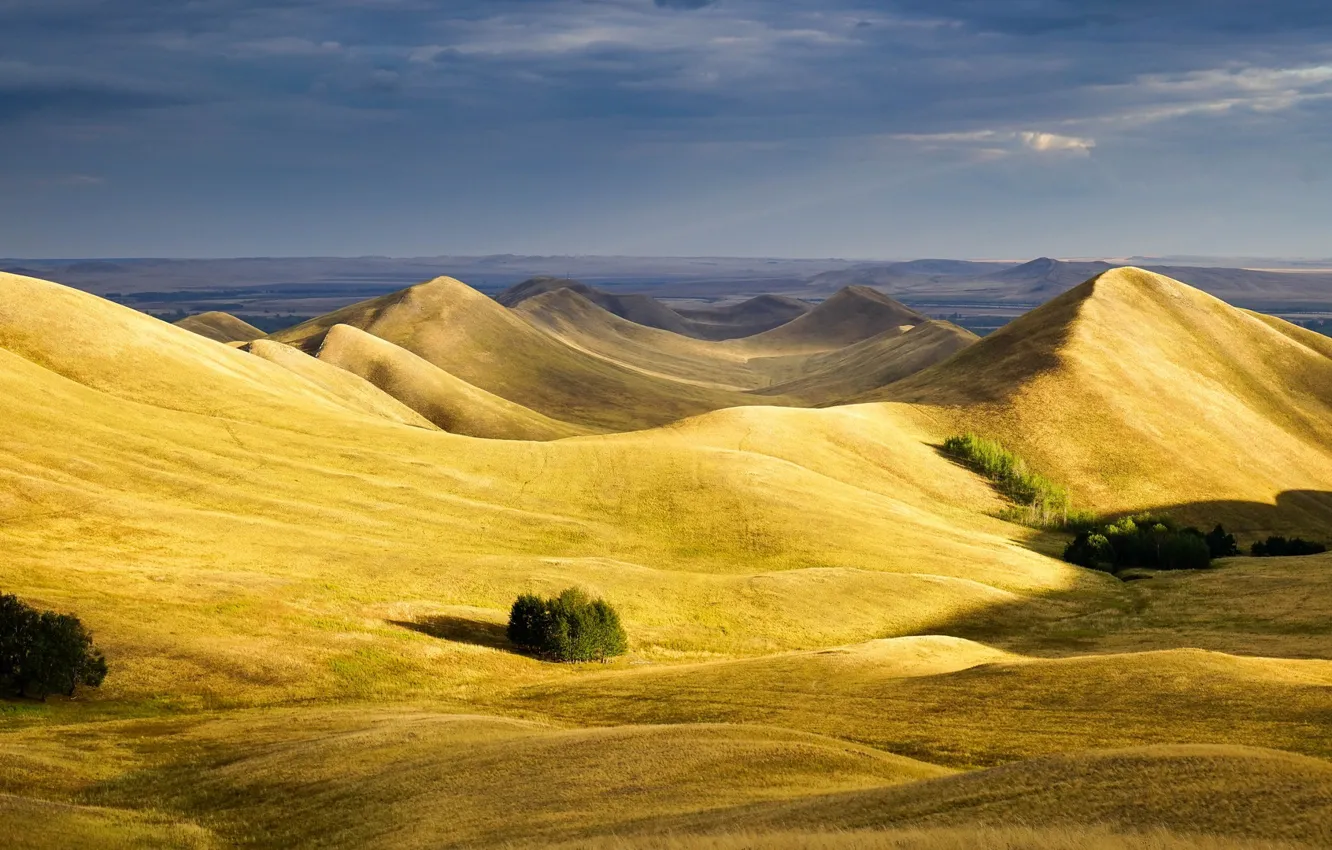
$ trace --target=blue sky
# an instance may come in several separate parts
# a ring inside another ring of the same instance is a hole
[[[1332,257],[1332,5],[1300,2],[1096,0],[901,0],[897,2],[693,0],[0,0],[0,256],[420,255],[503,252],[896,258],[1074,256],[1178,253]]]

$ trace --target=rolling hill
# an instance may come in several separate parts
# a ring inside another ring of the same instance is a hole
[[[509,288],[495,297],[496,302],[513,309],[528,299],[547,293],[565,290],[574,292],[611,313],[636,324],[690,336],[694,335],[691,324],[668,306],[647,295],[635,294],[616,294],[604,291],[575,280],[551,277],[536,277]]]
[[[513,286],[496,296],[495,301],[515,309],[530,299],[561,291],[573,292],[614,315],[637,324],[695,338],[715,341],[748,337],[782,325],[810,311],[813,307],[807,302],[781,295],[761,295],[738,303],[715,307],[673,308],[647,295],[611,293],[575,280],[551,277],[538,277]]]
[[[577,350],[544,333],[492,299],[451,278],[440,278],[393,294],[358,303],[273,335],[273,339],[317,352],[330,328],[339,324],[350,325],[403,348],[466,383],[555,420],[594,430],[623,430],[652,426],[721,407],[756,403],[741,393],[688,384],[647,373]]]
[[[1093,838],[1116,850],[1237,850],[1256,837],[1323,846],[1332,809],[1332,671],[1327,559],[1226,559],[1218,568],[1128,582],[1056,560],[1060,535],[1002,522],[1003,503],[987,482],[937,451],[941,436],[967,427],[999,437],[1098,510],[1167,506],[1240,523],[1246,534],[1316,522],[1332,480],[1332,343],[1280,321],[1248,313],[1148,271],[1107,271],[983,341],[854,287],[779,328],[744,340],[704,341],[630,323],[563,288],[509,309],[449,278],[357,304],[237,350],[84,293],[32,278],[0,274],[0,391],[7,419],[0,437],[0,590],[84,619],[112,664],[104,686],[46,702],[0,700],[0,815],[39,845],[408,847],[632,846],[668,830],[672,847],[800,846],[837,829],[830,846],[1081,847]],[[504,634],[508,607],[520,592],[553,593],[576,584],[614,604],[630,634],[631,656],[604,664],[558,665],[517,651]],[[802,405],[853,391],[860,403],[818,409],[770,405],[733,376],[773,382],[789,368],[800,385],[768,400]],[[881,386],[918,351],[935,365]]]
[[[757,404],[810,404],[830,402],[936,364],[975,339],[965,331],[931,320],[872,290],[851,288],[774,330],[741,339],[703,340],[632,322],[609,311],[556,279],[537,281],[511,310],[452,279],[440,279],[322,316],[271,337],[352,369],[449,431],[456,427],[476,436],[529,433],[544,439],[592,431],[621,431],[658,425],[714,409]],[[443,400],[427,411],[425,397],[457,397],[432,379],[430,392],[401,396],[409,382],[373,377],[369,365],[355,366],[356,357],[338,358],[325,342],[330,329],[338,325],[362,330],[444,371],[459,387],[464,384],[541,416],[546,423],[536,431],[495,431],[493,417],[471,426],[456,425],[459,402]],[[789,398],[772,385],[802,380]],[[928,327],[895,343],[914,323]],[[859,368],[858,378],[837,369]]]
[[[989,274],[986,279],[1002,283],[1007,299],[1038,303],[1043,302],[1113,268],[1111,264],[1102,261],[1084,262],[1059,261],[1048,257],[1041,257],[1011,268]]]
[[[1292,840],[1306,846],[1320,846],[1332,841],[1332,763],[1256,748],[1195,745],[1136,748],[1053,756],[972,773],[958,774],[928,781],[779,802],[754,804],[727,811],[661,825],[671,831],[822,829],[878,830],[896,827],[934,828],[964,825],[1068,827],[1101,826],[1128,832],[1150,828],[1179,833],[1201,833],[1228,838]]]
[[[258,339],[243,346],[242,350],[262,359],[273,362],[335,394],[354,408],[400,423],[430,429],[436,427],[429,420],[350,370],[322,362],[291,346],[264,339]]]
[[[521,302],[514,310],[524,319],[573,348],[605,360],[639,370],[647,374],[734,391],[745,391],[765,384],[765,376],[752,368],[745,354],[723,344],[699,340],[628,321],[605,310],[571,289],[565,288],[547,292]]]
[[[1332,353],[1326,338],[1284,322],[1234,308],[1198,290],[1145,270],[1124,268],[1099,275],[936,366],[859,397],[863,401],[889,399],[930,407],[944,431],[974,430],[999,438],[1047,475],[1070,486],[1078,503],[1109,513],[1158,506],[1200,521],[1223,521],[1257,534],[1290,531],[1323,536],[1332,521]],[[1307,491],[1299,510],[1284,513],[1260,510],[1294,491]]]
[[[265,332],[227,313],[219,311],[210,311],[184,318],[173,324],[218,342],[249,342],[266,336]]]
[[[442,429],[456,434],[493,439],[547,440],[582,434],[588,431],[555,420],[467,384],[410,352],[349,325],[338,324],[329,329],[320,347],[318,360],[365,380]],[[294,349],[277,342],[261,341],[273,346],[282,346],[301,357],[307,356]]]
[[[848,286],[803,315],[774,329],[746,338],[738,343],[745,351],[756,354],[767,352],[778,354],[823,352],[853,344],[869,338],[927,322],[928,318],[873,289],[863,286]]]
[[[690,321],[693,335],[703,339],[716,340],[736,339],[755,335],[787,323],[809,312],[814,307],[808,302],[786,296],[764,294],[734,304],[701,308],[675,308],[676,312]]]
[[[843,348],[810,357],[800,364],[801,377],[768,386],[758,392],[797,399],[812,406],[844,401],[886,386],[946,360],[954,354],[974,344],[980,338],[969,331],[942,320],[929,320],[903,333],[895,328]]]

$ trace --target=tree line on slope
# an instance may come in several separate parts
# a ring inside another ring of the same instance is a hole
[[[1206,534],[1193,527],[1180,527],[1168,516],[1141,514],[1122,518],[1112,523],[1081,531],[1065,549],[1064,560],[1082,566],[1111,572],[1130,567],[1141,567],[1166,570],[1207,568],[1212,559],[1241,555],[1236,539],[1219,524]],[[1254,557],[1311,555],[1327,551],[1325,544],[1271,535],[1266,541],[1255,541],[1249,552]]]
[[[1289,539],[1283,536],[1270,536],[1264,541],[1255,541],[1251,546],[1251,555],[1255,557],[1264,557],[1303,556],[1327,552],[1327,546],[1322,543],[1307,541],[1297,537]]]
[[[999,491],[1014,503],[1001,517],[1037,527],[1070,530],[1077,535],[1064,551],[1064,559],[1077,565],[1113,573],[1131,567],[1172,570],[1207,568],[1212,559],[1241,555],[1236,539],[1219,524],[1206,534],[1194,527],[1181,527],[1167,515],[1137,514],[1099,525],[1091,512],[1073,510],[1067,490],[1031,469],[1025,461],[997,441],[971,433],[947,437],[943,444],[943,451],[990,480]],[[1254,557],[1307,555],[1327,551],[1321,543],[1275,536],[1253,544],[1250,551]]]
[[[72,695],[79,684],[98,688],[107,674],[107,664],[101,652],[93,645],[92,636],[76,616],[35,609],[13,595],[0,594],[0,691],[43,699],[53,692]]]
[[[1064,560],[1085,567],[1112,573],[1131,566],[1167,570],[1207,568],[1213,558],[1227,557],[1240,554],[1235,538],[1218,523],[1207,535],[1193,527],[1180,527],[1170,517],[1145,513],[1122,518],[1114,522],[1080,532],[1064,551]]]
[[[999,492],[1014,502],[1014,507],[1005,513],[1003,518],[1038,527],[1083,527],[1094,521],[1090,512],[1073,511],[1067,490],[1032,470],[1024,460],[1006,449],[997,441],[969,433],[947,437],[943,444],[943,451],[990,480]]]

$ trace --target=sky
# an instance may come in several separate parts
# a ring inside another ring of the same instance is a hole
[[[1332,257],[1332,4],[1287,0],[712,0],[0,0],[0,257],[441,255],[502,253],[893,258],[1164,255]]]

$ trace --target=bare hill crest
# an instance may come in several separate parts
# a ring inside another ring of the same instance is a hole
[[[1047,474],[1069,484],[1085,505],[1108,511],[1227,499],[1272,504],[1286,490],[1332,491],[1332,344],[1325,338],[1277,319],[1241,310],[1168,277],[1132,267],[1105,272],[1040,307],[941,364],[859,397],[863,400],[892,400],[931,405],[956,429],[979,430],[1001,438]],[[1332,502],[1314,510],[1332,520]]]
[[[237,342],[249,342],[267,336],[264,331],[228,313],[221,311],[209,311],[187,317],[174,323],[178,326],[215,341],[224,343]]]

